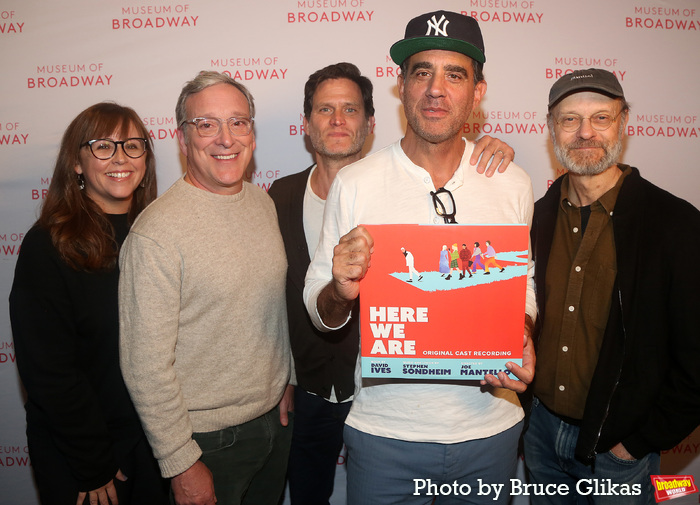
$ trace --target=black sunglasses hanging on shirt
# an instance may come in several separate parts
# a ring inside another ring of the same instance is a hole
[[[445,224],[457,224],[455,217],[456,215],[456,207],[454,198],[450,191],[442,187],[437,190],[430,192],[436,214],[444,219]]]

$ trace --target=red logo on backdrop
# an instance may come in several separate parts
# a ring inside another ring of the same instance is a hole
[[[180,4],[176,5],[139,6],[135,7],[127,6],[121,8],[121,18],[112,18],[112,29],[117,30],[148,29],[189,28],[196,27],[200,16],[195,16],[191,15],[189,4]]]
[[[21,123],[17,121],[5,121],[4,123],[0,121],[0,146],[19,145],[25,145],[28,143],[29,133],[21,133]]]
[[[480,22],[502,23],[515,24],[541,24],[543,19],[543,12],[527,12],[534,8],[534,1],[523,1],[518,8],[518,1],[494,3],[493,0],[471,0],[471,7],[478,7],[490,9],[491,10],[462,10],[461,14],[469,16]],[[502,10],[498,10],[499,6]]]
[[[399,73],[399,68],[393,61],[390,55],[387,54],[384,56],[386,65],[384,66],[376,66],[375,77],[379,78],[384,77],[389,77],[395,80]]]
[[[148,130],[150,138],[154,140],[175,139],[177,136],[177,126],[174,117],[168,116],[152,117],[142,117],[144,124]]]
[[[662,114],[645,113],[630,115],[630,123],[627,127],[627,136],[650,137],[687,138],[696,138],[700,137],[700,127],[695,126],[699,117],[695,114]]]
[[[0,35],[9,34],[15,34],[24,33],[25,22],[18,20],[17,13],[13,10],[0,10]]]
[[[296,24],[307,23],[338,23],[361,22],[372,22],[375,11],[360,9],[356,10],[352,9],[345,9],[348,7],[364,7],[365,0],[342,0],[330,2],[326,0],[302,0],[297,2],[297,7],[305,11],[287,12],[287,22]]]
[[[473,134],[477,136],[484,134],[494,135],[515,134],[524,134],[528,135],[537,134],[544,134],[546,130],[546,121],[540,121],[536,111],[519,111],[497,110],[485,111],[478,109],[473,111],[470,122],[465,123],[462,129],[462,133],[468,135]]]
[[[15,359],[14,346],[13,342],[2,342],[0,345],[0,365],[7,363],[15,363]],[[6,252],[6,246],[3,245],[2,248],[4,255],[10,255]],[[19,253],[19,246],[16,247]],[[14,244],[11,248],[14,249]]]
[[[545,78],[556,80],[563,76],[571,73],[578,69],[595,67],[598,68],[605,68],[611,72],[624,84],[627,71],[619,68],[620,64],[619,58],[607,57],[603,58],[594,56],[577,57],[561,56],[555,56],[553,66],[545,68]]]
[[[37,77],[27,77],[27,88],[31,89],[48,88],[104,87],[111,85],[113,74],[101,74],[104,70],[104,64],[100,62],[85,64],[87,63],[81,63],[37,65],[36,68]]]
[[[22,33],[24,26],[24,22],[20,23],[0,23],[0,34],[6,34]]]
[[[700,28],[700,19],[697,19],[697,10],[693,8],[660,7],[634,6],[634,16],[625,16],[625,27],[636,29],[668,30],[683,31],[693,31],[697,32]]]
[[[23,467],[30,466],[31,462],[28,455],[28,446],[11,446],[3,445],[0,449],[0,471],[12,467]]]
[[[216,58],[210,59],[211,68],[218,69],[228,67],[232,70],[219,70],[220,72],[229,76],[238,81],[259,80],[284,80],[289,69],[281,66],[280,58],[277,56],[267,56],[265,57],[246,57],[224,58]]]
[[[654,488],[656,501],[657,503],[684,496],[699,492],[696,486],[692,475],[677,475],[673,476],[663,475],[652,475],[651,480]]]

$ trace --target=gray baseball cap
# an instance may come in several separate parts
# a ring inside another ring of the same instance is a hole
[[[624,98],[624,92],[617,78],[613,73],[602,69],[591,68],[578,70],[563,76],[554,83],[550,91],[548,107],[551,109],[555,104],[566,96],[574,92],[587,90],[600,92],[615,98]]]

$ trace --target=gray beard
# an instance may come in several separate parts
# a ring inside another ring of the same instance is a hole
[[[554,152],[557,159],[563,167],[574,174],[588,176],[597,175],[603,172],[612,166],[617,164],[622,154],[622,134],[624,125],[622,122],[618,132],[618,139],[611,145],[607,146],[601,142],[595,141],[578,140],[566,146],[561,146],[553,137]],[[580,162],[573,159],[569,154],[568,148],[584,147],[582,146],[593,146],[602,148],[604,151],[604,155],[598,162],[593,162],[585,160]]]

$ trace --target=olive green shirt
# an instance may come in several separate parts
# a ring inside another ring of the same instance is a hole
[[[617,270],[612,217],[615,203],[625,176],[631,172],[628,166],[620,166],[623,172],[615,186],[590,205],[590,216],[586,225],[582,228],[582,210],[570,201],[568,173],[562,182],[560,200],[550,256],[546,267],[545,294],[545,316],[539,342],[535,378],[534,393],[549,409],[560,415],[577,420],[582,419],[588,391],[597,362],[609,313]]]

